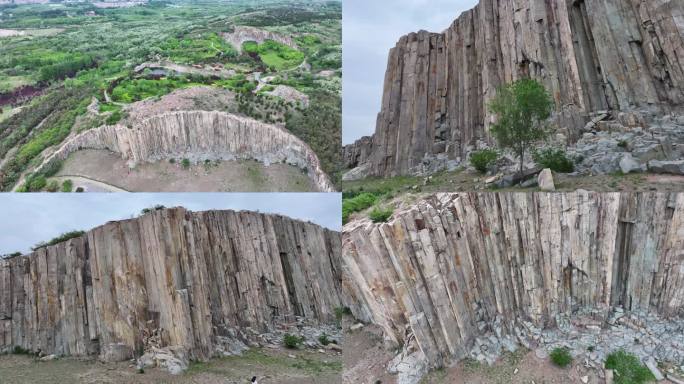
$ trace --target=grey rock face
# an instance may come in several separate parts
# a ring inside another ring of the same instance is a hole
[[[180,207],[149,213],[135,219],[107,223],[88,232],[84,236],[38,250],[28,255],[0,261],[0,352],[16,346],[49,354],[78,356],[95,355],[106,361],[131,359],[140,349],[153,353],[146,361],[159,366],[163,360],[177,369],[186,358],[202,360],[236,351],[225,338],[247,341],[250,337],[238,337],[235,329],[245,333],[267,333],[303,317],[315,324],[335,323],[335,308],[341,307],[340,234],[309,223],[293,220],[286,217],[252,212],[219,211],[191,212]]]
[[[648,163],[649,170],[655,173],[660,173],[680,175],[684,175],[684,160],[668,161],[661,161],[653,160]]]
[[[542,82],[550,92],[556,104],[554,123],[567,132],[570,143],[576,141],[591,119],[589,130],[600,124],[609,111],[626,111],[620,118],[620,124],[631,126],[641,124],[628,112],[636,108],[666,109],[684,104],[684,63],[676,58],[684,56],[684,3],[679,0],[622,0],[546,2],[531,0],[481,0],[478,5],[462,14],[442,34],[421,31],[403,36],[389,53],[381,106],[372,140],[371,176],[390,176],[412,173],[425,157],[444,153],[452,160],[465,158],[465,148],[480,139],[492,142],[488,129],[495,119],[486,107],[500,85],[520,78],[531,77]]]
[[[650,193],[595,193],[580,191],[571,193],[442,193],[429,196],[394,213],[391,223],[374,224],[367,219],[352,221],[344,226],[342,259],[345,273],[345,301],[357,318],[381,326],[387,339],[399,345],[405,344],[408,330],[414,337],[432,369],[469,356],[489,361],[515,341],[531,349],[552,343],[548,330],[568,333],[584,313],[592,320],[582,327],[590,331],[603,323],[624,324],[630,317],[613,309],[628,303],[629,314],[645,313],[654,331],[639,339],[665,346],[646,351],[638,356],[653,355],[658,361],[684,362],[684,328],[676,319],[684,309],[684,262],[682,257],[684,222],[684,194]],[[472,355],[472,345],[488,346]],[[678,338],[663,336],[677,333]]]

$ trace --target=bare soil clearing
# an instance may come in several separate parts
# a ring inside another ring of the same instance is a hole
[[[259,379],[259,383],[270,384],[308,384],[339,383],[342,366],[341,357],[309,351],[300,351],[264,349],[247,351],[243,356],[215,359],[206,363],[193,363],[185,373],[175,376],[160,369],[149,369],[140,374],[130,362],[112,363],[101,363],[95,360],[61,359],[44,362],[36,361],[31,356],[13,355],[0,356],[0,382],[15,384],[44,383],[125,384],[161,383],[176,384],[227,384],[248,383],[252,376],[256,375]]]
[[[597,372],[583,368],[580,362],[575,362],[571,367],[563,368],[556,367],[548,359],[539,359],[534,352],[521,349],[515,353],[505,356],[492,366],[483,365],[469,360],[461,362],[454,367],[433,372],[424,377],[420,384],[527,384],[531,383],[542,384],[561,384],[584,383],[580,378],[584,377],[588,379],[587,383],[592,384],[604,383],[603,379],[599,378]]]
[[[284,164],[274,164],[267,166],[255,161],[230,161],[212,162],[192,165],[186,169],[180,164],[182,159],[178,159],[173,163],[167,161],[139,164],[131,170],[125,161],[117,154],[102,150],[83,150],[74,153],[67,159],[57,176],[79,176],[130,191],[159,192],[253,192],[280,191],[305,192],[317,191],[308,176],[296,167]],[[79,186],[75,179],[74,189]]]

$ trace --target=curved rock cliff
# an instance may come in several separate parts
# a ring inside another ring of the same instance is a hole
[[[164,159],[187,158],[193,160],[216,159],[232,160],[239,159],[255,159],[267,165],[272,163],[285,162],[305,170],[321,192],[335,192],[335,188],[327,175],[321,168],[318,158],[308,145],[284,129],[248,118],[216,111],[179,111],[156,115],[137,122],[130,128],[122,125],[104,126],[84,132],[67,140],[52,155],[45,159],[44,165],[55,159],[65,159],[70,153],[83,149],[106,149],[121,154],[122,158],[129,160],[134,164],[140,162],[153,162]]]
[[[98,355],[105,361],[130,359],[146,349],[146,336],[158,331],[160,347],[172,346],[185,349],[191,359],[207,359],[215,354],[224,338],[233,335],[235,329],[266,331],[299,315],[318,323],[334,322],[334,308],[340,307],[340,234],[315,225],[281,216],[242,211],[220,211],[190,212],[180,207],[152,212],[135,219],[107,223],[88,232],[84,236],[38,250],[30,254],[0,261],[0,351],[17,346],[46,354],[69,355]]]
[[[394,215],[389,223],[373,224],[366,220],[348,223],[342,232],[345,300],[357,318],[382,326],[387,340],[405,346],[413,337],[430,365],[436,368],[465,357],[477,338],[493,328],[515,337],[523,323],[540,328],[554,328],[559,315],[573,317],[580,313],[589,313],[602,325],[613,307],[620,307],[627,311],[652,313],[666,318],[684,315],[684,194],[633,193],[469,193],[433,195]]]
[[[477,6],[461,15],[442,33],[417,32],[402,37],[389,54],[381,107],[377,120],[367,174],[377,176],[391,176],[418,172],[424,159],[439,158],[461,160],[478,140],[491,141],[487,130],[493,118],[487,107],[498,86],[525,77],[538,78],[550,92],[556,104],[556,122],[566,130],[570,140],[576,139],[589,119],[604,112],[646,109],[664,111],[684,103],[684,3],[678,0],[619,0],[597,1],[571,0],[549,1],[525,0],[481,0]]]
[[[240,52],[242,51],[242,43],[249,41],[253,41],[260,44],[267,40],[272,40],[290,47],[296,49],[298,48],[294,41],[290,37],[284,36],[268,31],[249,26],[236,26],[232,33],[223,33],[222,36],[225,40],[231,44]]]

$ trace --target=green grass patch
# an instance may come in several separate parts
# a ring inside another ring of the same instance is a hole
[[[305,57],[303,53],[284,44],[271,40],[265,40],[262,44],[257,44],[256,42],[250,41],[243,43],[243,51],[249,53],[257,54],[261,60],[267,67],[273,71],[278,71],[290,69],[296,67],[302,63]]]
[[[69,231],[71,232],[66,232],[54,238],[47,242],[41,242],[32,247],[34,251],[45,247],[58,244],[71,239],[81,237],[86,233],[83,231]]]
[[[566,367],[571,364],[573,359],[569,352],[567,348],[558,347],[553,349],[549,355],[552,363],[557,366],[562,368]]]
[[[112,99],[117,102],[130,103],[153,97],[160,97],[170,93],[177,89],[190,87],[204,84],[196,82],[185,76],[163,78],[158,80],[146,79],[127,79],[118,84],[112,91]]]
[[[165,41],[160,47],[162,54],[168,57],[171,61],[182,64],[209,63],[219,61],[237,56],[237,51],[223,39],[215,33],[208,33],[195,36],[187,36],[181,39],[175,38],[171,38]]]
[[[375,204],[378,198],[377,196],[371,193],[363,193],[348,199],[343,199],[342,212],[343,223],[346,223],[352,213],[362,211],[370,207]]]
[[[634,355],[623,350],[618,350],[608,355],[605,362],[605,368],[614,370],[615,374],[615,384],[641,384],[655,381],[655,378],[648,368],[640,362],[640,360]]]

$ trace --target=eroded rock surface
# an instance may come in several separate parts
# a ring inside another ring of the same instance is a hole
[[[268,31],[249,26],[236,26],[232,33],[223,33],[221,34],[224,39],[231,44],[240,52],[242,51],[242,43],[249,41],[253,41],[260,44],[267,40],[272,40],[290,47],[297,49],[297,46],[293,40],[289,37]]]
[[[383,327],[386,340],[405,347],[416,343],[420,353],[433,369],[463,358],[483,356],[484,361],[497,358],[494,351],[510,350],[545,338],[547,345],[560,342],[561,336],[547,338],[546,329],[566,329],[569,320],[590,319],[582,328],[600,329],[606,324],[617,324],[614,308],[621,308],[627,313],[646,314],[634,318],[682,319],[684,309],[684,194],[638,193],[592,193],[580,191],[573,193],[458,193],[432,195],[394,214],[390,223],[374,224],[367,220],[354,221],[345,225],[343,233],[343,256],[345,301],[357,318]],[[684,366],[684,348],[662,341],[673,352],[645,350],[649,354]],[[681,321],[661,324],[649,319],[662,335],[681,325]],[[598,352],[605,354],[607,345],[603,345]]]
[[[594,1],[572,0],[545,2],[533,0],[481,0],[476,7],[460,15],[446,31],[439,33],[421,31],[403,36],[390,51],[385,78],[381,110],[378,115],[368,176],[387,176],[421,173],[438,154],[453,160],[464,161],[472,145],[479,139],[492,142],[488,129],[494,118],[486,106],[500,85],[525,77],[531,77],[542,82],[550,92],[556,104],[555,123],[565,131],[570,142],[576,140],[588,121],[603,112],[633,110],[642,108],[662,112],[684,104],[684,65],[680,59],[684,54],[684,3],[678,0],[624,0]]]
[[[335,191],[335,187],[322,169],[316,155],[307,144],[283,128],[236,115],[213,111],[180,111],[160,114],[132,123],[130,128],[123,125],[104,126],[86,131],[67,140],[51,155],[44,160],[43,166],[56,159],[65,159],[70,153],[83,149],[106,149],[118,153],[133,166],[139,162],[153,162],[166,159],[188,158],[192,161],[215,160],[255,159],[267,165],[280,162],[291,164],[307,171],[309,176],[319,190],[325,192]]]
[[[243,211],[219,211],[191,212],[181,208],[153,211],[135,219],[111,222],[87,232],[84,236],[38,250],[30,254],[0,261],[0,352],[18,346],[47,355],[98,355],[104,361],[123,360],[148,353],[141,365],[165,367],[178,371],[188,359],[203,359],[239,352],[240,333],[257,334],[273,332],[303,317],[313,324],[332,324],[335,320],[335,308],[340,307],[340,234],[310,223],[298,221],[282,216]]]

